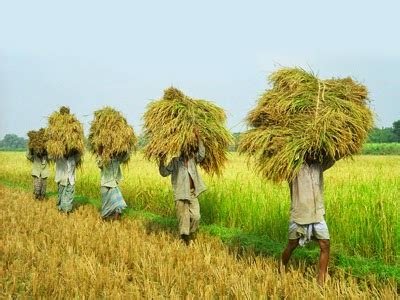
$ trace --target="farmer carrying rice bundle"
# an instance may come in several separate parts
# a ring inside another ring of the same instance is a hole
[[[299,68],[283,68],[270,75],[269,80],[273,87],[261,96],[256,107],[248,114],[247,121],[252,128],[244,134],[240,142],[239,151],[254,159],[258,170],[265,178],[278,182],[285,180],[289,182],[291,197],[291,204],[289,234],[289,243],[282,256],[283,265],[287,264],[292,252],[299,244],[303,245],[312,238],[318,239],[321,251],[319,266],[318,282],[322,284],[325,279],[329,257],[329,231],[324,219],[325,213],[323,199],[323,172],[334,164],[339,159],[352,156],[360,151],[369,131],[373,124],[373,115],[368,106],[368,93],[366,87],[350,78],[322,80]]]
[[[75,170],[81,163],[81,158],[84,152],[84,141],[83,126],[70,111],[68,107],[62,107],[60,108],[59,112],[54,112],[49,118],[48,123],[48,127],[46,131],[46,135],[48,139],[47,147],[47,151],[50,157],[56,161],[56,170],[55,181],[58,186],[58,198],[57,207],[62,212],[70,212],[73,207],[73,201],[75,189]]]
[[[91,152],[97,156],[97,164],[101,171],[101,185],[102,207],[101,214],[104,219],[112,218],[119,219],[123,211],[127,206],[124,200],[119,187],[119,182],[123,179],[120,164],[127,163],[133,150],[134,150],[137,139],[131,126],[127,122],[121,113],[109,107],[98,110],[94,114],[94,119],[91,124],[89,140]]]
[[[226,116],[223,110],[210,102],[203,100],[195,100],[186,96],[180,91],[172,87],[164,91],[164,97],[158,101],[150,103],[144,117],[144,133],[148,143],[145,148],[145,156],[149,159],[153,159],[159,162],[159,172],[164,177],[170,175],[173,188],[180,235],[187,245],[194,237],[200,221],[200,206],[197,198],[206,188],[197,169],[197,163],[209,174],[220,174],[227,159],[227,149],[232,139],[230,133],[225,127]]]
[[[28,135],[29,139],[28,146],[28,150],[26,154],[27,159],[32,162],[32,172],[31,174],[34,179],[34,195],[36,199],[41,200],[45,198],[46,193],[47,179],[50,174],[48,163],[48,159],[46,147],[47,142],[45,134],[45,130],[46,129],[42,128],[37,131],[29,131],[27,135]]]

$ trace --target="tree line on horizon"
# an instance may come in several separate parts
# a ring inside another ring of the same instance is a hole
[[[392,127],[373,128],[369,133],[367,143],[400,143],[400,120],[396,120],[398,121],[393,122]],[[20,137],[15,134],[6,134],[0,142],[0,150],[10,150],[26,150],[27,148],[28,139],[24,137]],[[239,143],[241,132],[233,133],[234,140],[233,144],[229,146],[229,150],[233,152],[237,149]],[[146,143],[145,138],[141,135],[138,140],[138,149],[142,148]],[[85,144],[88,146],[88,143]]]

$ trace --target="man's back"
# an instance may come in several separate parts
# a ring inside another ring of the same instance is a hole
[[[75,172],[76,164],[78,160],[77,155],[73,155],[66,158],[61,158],[56,160],[56,172],[55,179],[56,183],[60,183],[61,185],[65,185],[65,186],[69,184],[74,185],[75,183]]]
[[[317,223],[323,221],[325,212],[323,200],[323,176],[324,166],[318,163],[312,163],[310,164],[304,163],[297,175],[290,184],[291,200],[291,209],[290,214],[291,220],[299,224],[306,224]]]

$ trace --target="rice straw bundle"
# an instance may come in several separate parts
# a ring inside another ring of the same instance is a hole
[[[260,98],[256,106],[247,116],[247,122],[251,128],[242,136],[239,148],[239,152],[248,154],[250,158],[254,158],[259,172],[265,177],[276,182],[293,179],[305,161],[317,161],[321,162],[327,159],[336,160],[356,154],[360,151],[369,131],[373,125],[373,114],[368,107],[368,92],[366,87],[350,78],[338,79],[320,80],[314,75],[299,68],[283,68],[270,75],[269,80],[272,85],[271,89],[266,91]]]
[[[226,116],[224,110],[209,101],[192,99],[186,96],[176,88],[171,87],[164,91],[164,97],[160,100],[151,102],[148,106],[144,118],[144,133],[148,143],[144,149],[145,155],[148,159],[153,159],[157,160],[163,157],[170,159],[175,156],[184,155],[190,157],[198,150],[198,142],[195,131],[198,130],[206,150],[206,158],[199,164],[207,173],[219,175],[227,159],[227,150],[229,145],[232,141],[232,136],[225,126]]]
[[[84,138],[83,127],[82,125],[70,111],[68,107],[61,107],[59,112],[53,112],[48,119],[48,127],[46,130],[46,135],[48,140],[47,145],[47,151],[50,157],[54,159],[62,158],[74,153],[83,154],[84,150]]]
[[[110,107],[105,107],[105,108],[98,110],[94,113],[94,119],[91,124],[89,136],[89,140],[91,151],[94,154],[100,157],[103,163],[107,164],[113,157],[124,157],[129,154],[135,149],[135,145],[137,141],[133,128],[130,126],[120,112]],[[127,160],[122,162],[127,163]]]
[[[47,145],[47,139],[44,128],[40,128],[37,132],[33,130],[28,132],[27,134],[29,138],[28,144],[28,148],[30,152],[36,155],[41,156],[46,154],[47,153],[46,149]]]

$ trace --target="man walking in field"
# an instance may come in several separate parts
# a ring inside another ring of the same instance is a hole
[[[191,157],[186,157],[182,155],[179,157],[174,157],[166,167],[163,159],[160,160],[159,172],[164,177],[171,175],[171,181],[173,188],[175,201],[175,205],[179,226],[179,231],[181,239],[188,245],[194,238],[200,222],[200,208],[198,200],[199,195],[206,190],[205,185],[201,178],[196,165],[205,159],[205,148],[203,142],[200,140],[198,131],[196,129],[195,134],[198,140],[198,151]]]
[[[102,205],[101,214],[103,219],[112,218],[115,220],[119,220],[123,210],[127,207],[120,190],[118,183],[123,179],[120,164],[128,160],[129,158],[129,154],[127,154],[123,157],[118,157],[112,158],[108,164],[104,165],[100,158],[97,163],[101,171],[101,187]]]
[[[56,170],[55,181],[58,186],[58,197],[57,206],[59,211],[68,213],[72,210],[73,206],[74,193],[75,189],[75,170],[81,159],[80,154],[76,152],[72,152],[66,157],[61,158],[56,160]]]
[[[32,162],[32,172],[31,174],[34,179],[34,195],[36,199],[41,200],[45,198],[47,182],[47,178],[49,177],[50,173],[48,163],[48,159],[47,154],[35,154],[33,151],[29,150],[26,154],[27,159]]]
[[[329,259],[330,245],[328,228],[324,218],[325,212],[323,200],[323,172],[334,165],[334,161],[325,162],[322,164],[314,161],[310,161],[303,164],[297,176],[289,183],[291,196],[291,205],[288,244],[282,255],[282,264],[286,267],[293,251],[298,245],[303,246],[313,238],[318,241],[320,248],[318,282],[321,286],[325,280]]]

